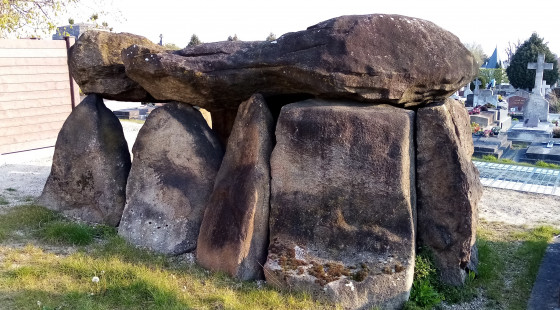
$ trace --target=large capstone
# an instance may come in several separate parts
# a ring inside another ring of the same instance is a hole
[[[327,20],[302,31],[286,34],[271,42],[241,42],[237,41],[203,44],[172,53],[164,52],[154,53],[148,48],[133,46],[123,51],[122,56],[126,69],[126,74],[159,100],[175,100],[200,106],[211,111],[236,107],[254,93],[261,92],[266,96],[292,94],[304,94],[325,98],[341,98],[370,103],[388,102],[397,105],[410,107],[443,100],[472,79],[478,70],[473,57],[456,36],[428,21],[404,16],[375,14],[358,16],[344,16]]]
[[[64,215],[85,221],[113,226],[117,226],[121,218],[125,202],[125,191],[127,179],[131,165],[130,155],[121,124],[116,116],[105,106],[101,97],[96,95],[89,95],[73,110],[63,125],[56,142],[51,172],[38,202],[51,210],[61,211]]]
[[[216,271],[223,271],[241,280],[263,279],[263,266],[266,260],[268,244],[268,227],[270,187],[270,160],[274,131],[274,121],[262,96],[256,95],[240,105],[222,164],[217,177],[213,192],[207,205],[198,240],[197,253],[197,262],[204,267]]]
[[[101,31],[87,31],[80,37],[70,50],[69,55],[69,66],[72,76],[79,85],[81,90],[86,94],[95,93],[109,99],[127,101],[152,101],[156,100],[146,92],[139,84],[127,77],[125,73],[125,68],[121,59],[121,51],[130,46],[136,44],[142,45],[150,48],[152,52],[162,51],[163,49],[144,37],[127,33],[116,33]]]
[[[309,100],[288,105],[282,108],[276,130],[277,143],[271,157],[271,186],[270,245],[265,270],[266,281],[273,286],[310,292],[315,298],[339,303],[345,308],[364,308],[378,306],[384,309],[400,309],[409,296],[413,277],[415,250],[415,166],[413,136],[414,112],[385,105],[375,106],[351,103]]]
[[[475,244],[477,221],[477,206],[482,194],[482,186],[479,180],[479,172],[470,159],[474,151],[468,113],[460,102],[449,100],[423,108],[418,109],[416,125],[417,129],[417,143],[418,233],[419,243],[433,252],[436,264],[442,281],[454,285],[464,284],[467,267],[471,261],[471,250]]]
[[[139,133],[133,148],[134,159],[127,185],[127,198],[126,205],[118,233],[133,244],[166,254],[178,254],[188,252],[195,249],[201,222],[223,155],[221,146],[199,111],[188,105],[173,102],[155,110],[151,113]]]

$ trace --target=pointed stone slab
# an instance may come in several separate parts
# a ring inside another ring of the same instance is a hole
[[[133,244],[166,254],[179,254],[192,251],[196,248],[196,243],[205,207],[212,190],[223,155],[221,146],[199,111],[188,105],[174,102],[152,111],[138,135],[133,148],[134,159],[127,185],[127,201],[118,233]]]
[[[416,122],[417,132],[417,175],[418,199],[417,203],[418,217],[418,238],[420,244],[429,248],[433,253],[442,281],[452,285],[462,285],[465,280],[467,266],[471,260],[471,251],[475,243],[478,214],[477,207],[482,194],[482,186],[479,179],[479,174],[471,159],[474,149],[472,139],[469,116],[462,103],[449,99],[441,103],[418,109]],[[477,266],[470,266],[471,271]]]
[[[125,191],[127,178],[131,165],[130,155],[121,124],[116,116],[105,106],[101,97],[96,95],[89,95],[73,110],[65,122],[58,136],[54,152],[52,168],[38,203],[50,209],[62,212],[64,215],[85,221],[113,226],[117,226],[120,221],[125,202]]]
[[[339,303],[344,309],[368,309],[375,306],[385,309],[400,309],[409,296],[413,277],[415,250],[414,220],[415,216],[415,181],[413,131],[414,112],[389,106],[368,106],[351,103],[309,100],[284,106],[281,111],[276,130],[277,143],[271,158],[271,184],[270,245],[265,271],[267,282],[271,285],[286,289],[307,291],[318,299]]]
[[[127,75],[159,100],[171,99],[199,106],[209,110],[235,108],[254,93],[262,93],[266,96],[288,94],[305,94],[325,98],[341,98],[364,102],[389,102],[395,105],[410,107],[443,100],[467,83],[476,75],[477,69],[472,56],[456,36],[428,21],[404,16],[375,14],[365,15],[344,16],[327,20],[302,31],[286,34],[272,42],[223,42],[204,44],[172,53],[152,53],[149,48],[133,47],[121,52]]]
[[[222,164],[217,177],[213,192],[207,205],[198,240],[197,253],[197,262],[202,266],[214,271],[223,271],[241,280],[252,280],[264,278],[263,269],[266,260],[268,244],[268,226],[270,187],[270,157],[272,150],[274,121],[262,95],[255,95],[240,105]]]

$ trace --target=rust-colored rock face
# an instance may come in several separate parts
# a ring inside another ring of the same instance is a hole
[[[127,77],[125,73],[125,68],[121,59],[121,51],[126,48],[132,45],[137,44],[149,47],[151,51],[162,51],[162,48],[154,44],[149,40],[141,36],[125,33],[115,33],[100,31],[87,31],[80,37],[70,51],[69,58],[69,66],[72,76],[79,85],[81,90],[87,94],[93,93],[98,94],[107,99],[129,101],[152,101],[154,100],[139,84]]]
[[[198,240],[197,253],[197,262],[204,267],[216,271],[223,271],[241,280],[264,279],[262,268],[266,260],[268,245],[268,227],[270,187],[270,157],[272,150],[274,121],[262,96],[254,95],[240,106],[228,144],[225,156],[217,176],[213,192],[207,205]]]
[[[407,299],[412,283],[415,249],[414,214],[415,205],[413,131],[414,112],[388,106],[367,106],[341,102],[326,102],[315,99],[283,106],[276,130],[277,143],[271,158],[271,182],[270,247],[264,274],[269,284],[281,287],[309,291],[317,298],[339,303],[344,307],[359,308],[378,306],[384,309],[399,309]]]
[[[166,254],[180,254],[196,249],[196,243],[206,204],[212,191],[216,175],[220,166],[223,154],[221,146],[214,136],[200,112],[190,106],[174,102],[153,111],[140,131],[133,148],[134,159],[127,185],[127,201],[118,233],[133,244]]]
[[[130,155],[121,124],[115,115],[105,106],[101,97],[96,95],[89,95],[74,109],[65,122],[57,138],[51,171],[38,202],[51,210],[61,211],[64,215],[89,222],[117,226],[121,218],[125,202],[125,191],[127,179],[131,165]]]
[[[475,244],[478,214],[477,206],[482,194],[482,186],[479,180],[479,174],[471,159],[474,150],[473,146],[468,113],[461,103],[449,99],[441,103],[418,109],[416,122],[417,136],[418,239],[420,244],[428,247],[433,253],[443,282],[454,285],[461,285],[465,282],[466,269],[471,259],[471,250]]]
[[[267,95],[302,93],[324,98],[341,98],[370,103],[387,102],[405,107],[417,106],[444,99],[472,79],[477,72],[473,58],[456,36],[428,21],[397,15],[343,16],[325,21],[302,31],[286,34],[272,42],[223,42],[204,44],[172,53],[155,53],[143,47],[130,47],[122,53],[127,75],[159,100],[175,100],[203,107],[211,111],[215,109],[234,108],[257,91]]]

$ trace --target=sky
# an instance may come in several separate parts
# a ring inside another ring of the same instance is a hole
[[[533,32],[544,38],[552,52],[560,55],[560,0],[508,1],[503,0],[485,1],[425,0],[345,0],[341,1],[319,0],[285,0],[281,1],[245,0],[199,0],[195,1],[161,0],[147,2],[135,0],[107,0],[105,11],[121,13],[102,16],[99,20],[108,22],[116,32],[128,32],[144,36],[155,42],[159,42],[159,35],[163,34],[163,43],[173,43],[181,47],[187,46],[192,34],[196,34],[203,42],[223,41],[235,34],[242,40],[263,40],[272,32],[278,37],[285,33],[303,30],[319,22],[342,15],[383,13],[404,15],[428,20],[453,33],[464,43],[477,43],[481,45],[486,54],[490,56],[496,47],[502,60],[506,59],[505,49],[509,42],[515,43],[528,39]],[[78,12],[68,12],[77,22],[81,21]],[[80,0],[84,2],[98,3],[94,0]],[[83,13],[89,9],[82,9]]]

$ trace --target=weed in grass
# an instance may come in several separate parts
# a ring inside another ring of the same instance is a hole
[[[492,155],[483,155],[482,158],[483,160],[493,162],[497,162],[498,160],[498,158]]]
[[[535,163],[535,166],[544,168],[559,169],[560,169],[560,165],[545,162],[545,161],[540,160]]]
[[[436,269],[435,269],[431,255],[426,249],[421,249],[416,256],[414,275],[414,280],[409,300],[405,305],[404,309],[407,310],[426,309],[430,309],[439,304],[445,297],[437,291],[438,282]]]
[[[4,191],[12,192],[16,192],[17,190],[13,188],[9,187],[4,189],[6,190]]]

